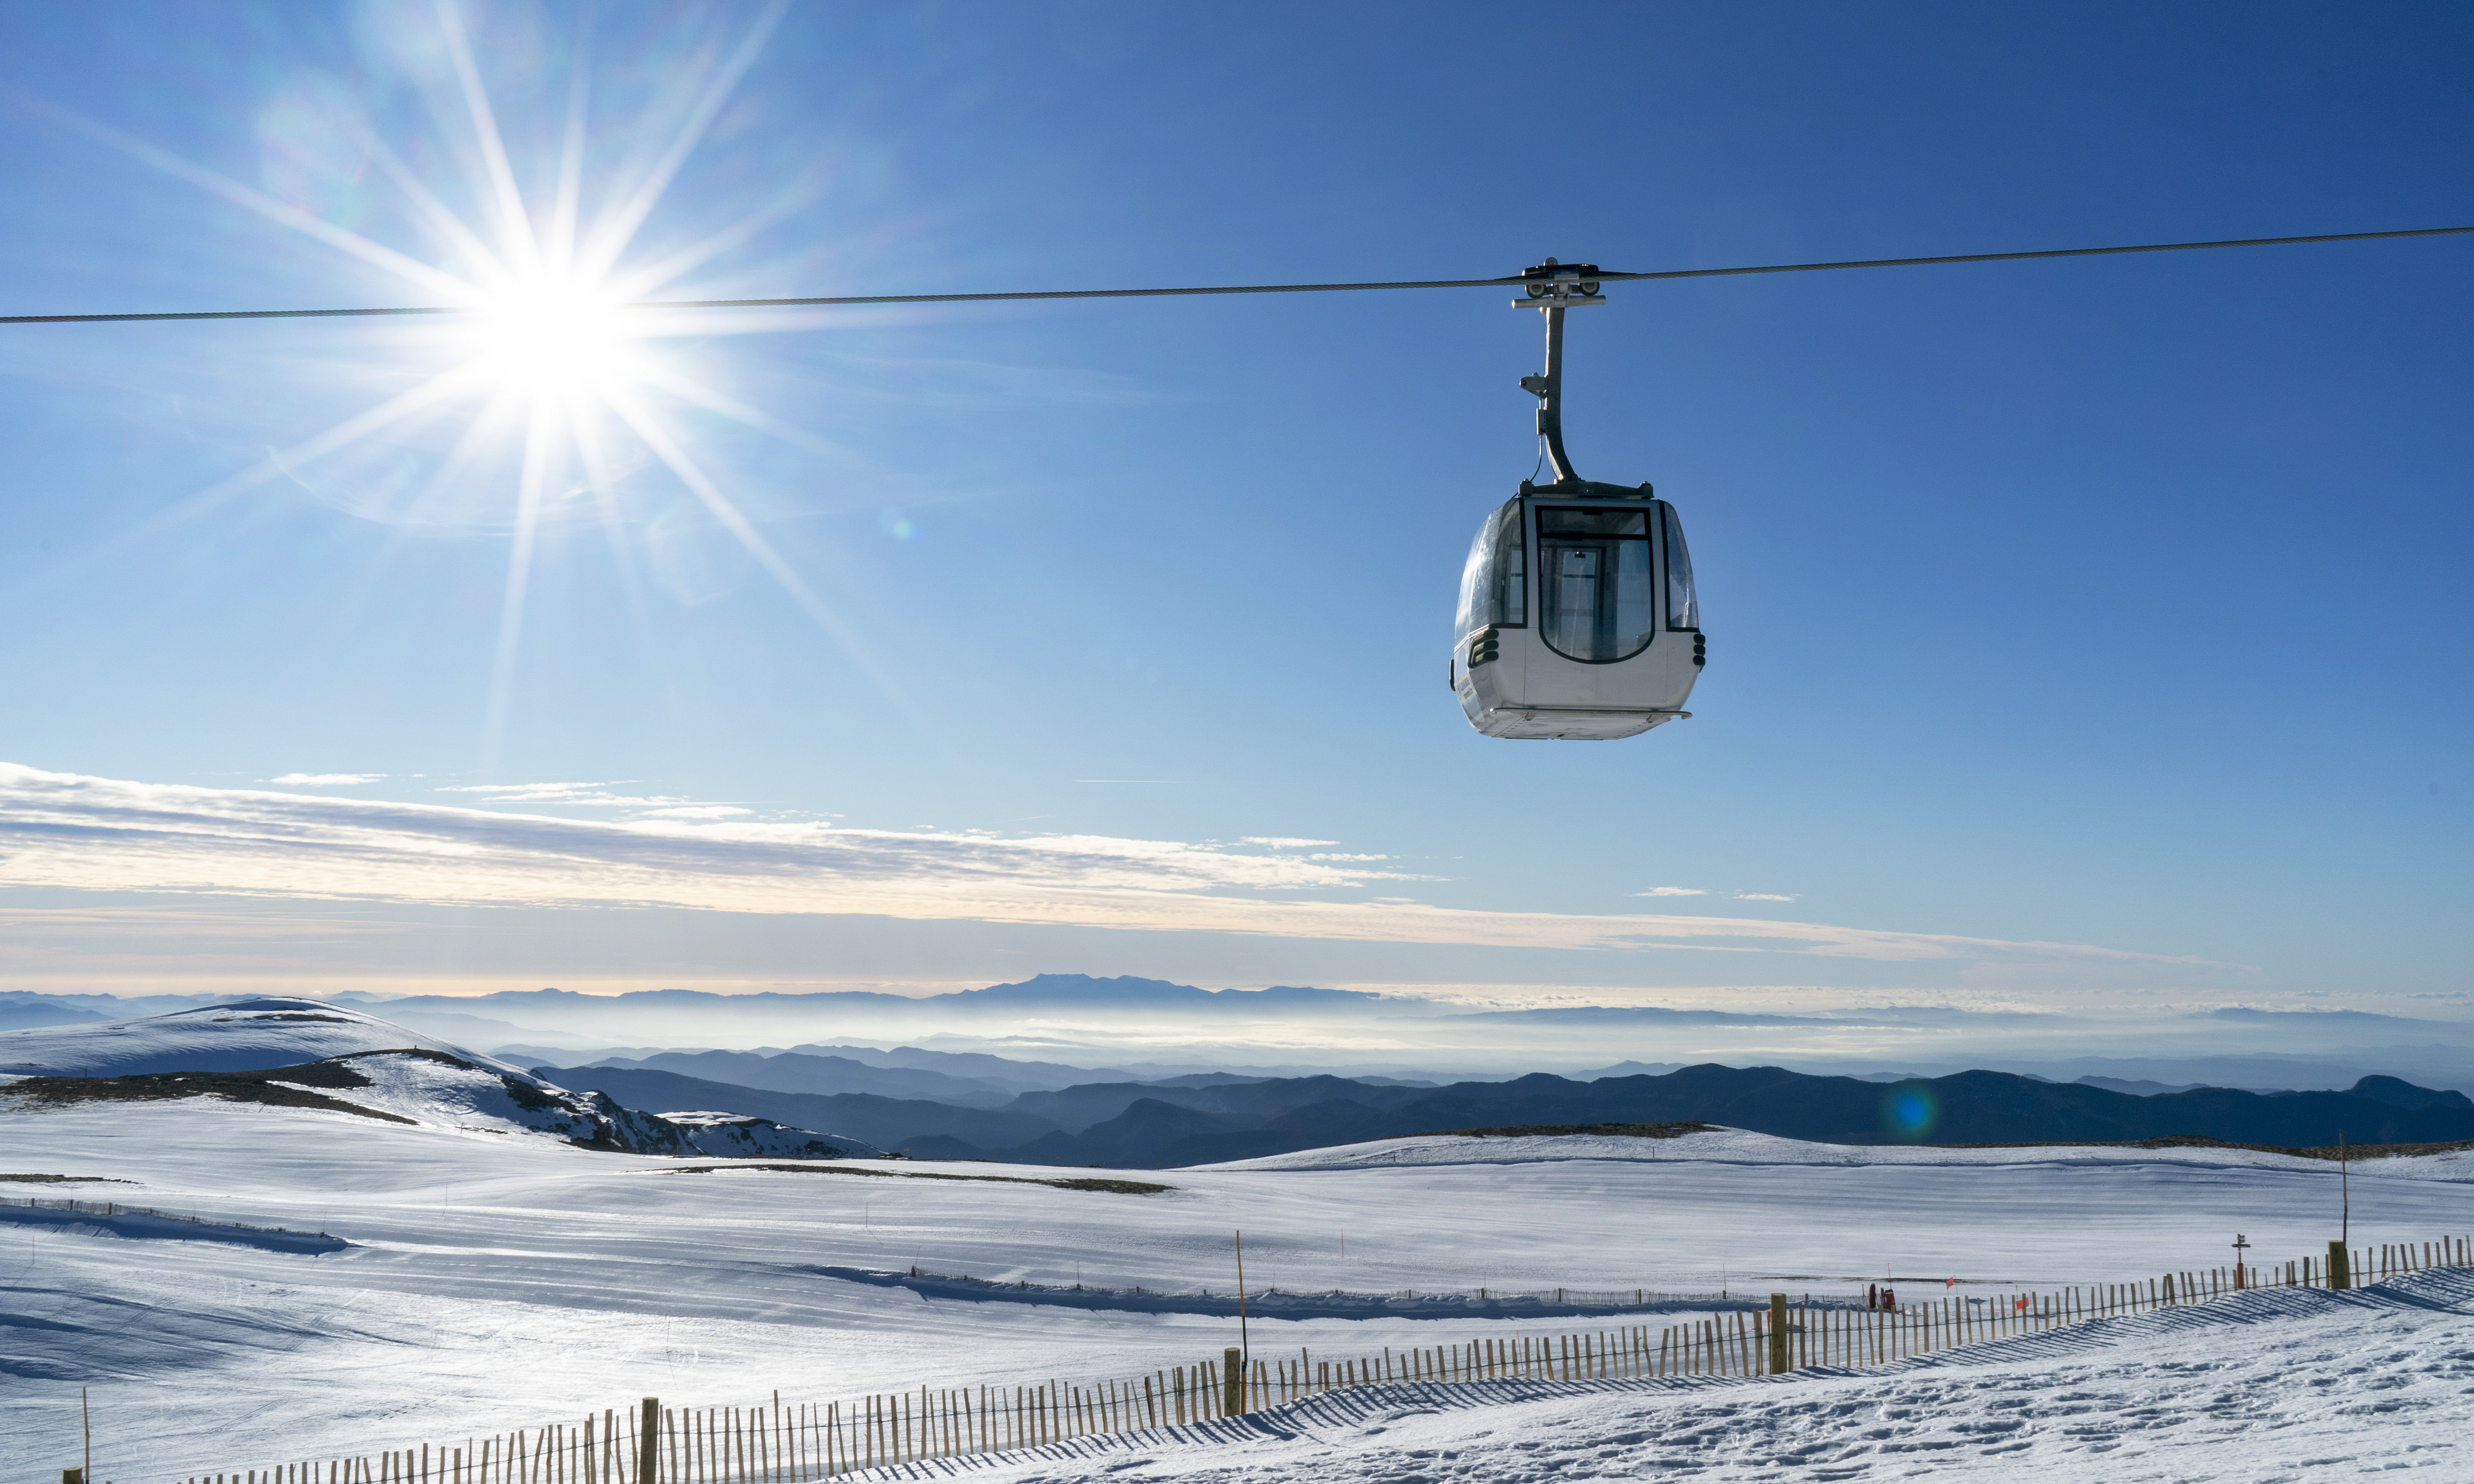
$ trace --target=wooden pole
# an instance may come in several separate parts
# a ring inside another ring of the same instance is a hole
[[[638,1442],[639,1449],[634,1484],[656,1484],[658,1470],[658,1446],[661,1429],[661,1410],[657,1397],[643,1398]]]
[[[2349,1254],[2341,1239],[2328,1243],[2327,1267],[2327,1287],[2332,1291],[2342,1291],[2352,1288]]]
[[[1239,1315],[1241,1323],[1241,1359],[1250,1359],[1250,1347],[1247,1326],[1247,1298],[1243,1269],[1242,1247],[1242,1230],[1234,1230]]]
[[[1243,1352],[1237,1347],[1224,1350],[1222,1416],[1231,1417],[1242,1415],[1247,1409],[1245,1398],[1245,1372]]]

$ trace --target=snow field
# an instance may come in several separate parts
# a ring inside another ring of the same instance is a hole
[[[61,1467],[79,1384],[93,1389],[98,1477],[121,1484],[357,1453],[596,1415],[655,1394],[673,1406],[789,1402],[922,1386],[991,1386],[1128,1376],[1192,1363],[1234,1341],[1225,1319],[982,1302],[828,1280],[813,1266],[906,1267],[985,1277],[1225,1291],[1231,1229],[1243,1227],[1249,1284],[1359,1290],[1492,1287],[1860,1290],[1864,1280],[1953,1277],[2048,1289],[2215,1264],[2242,1229],[2262,1261],[2322,1252],[2335,1218],[2334,1171],[2312,1162],[2171,1151],[1850,1152],[1739,1135],[1657,1142],[1660,1156],[1139,1173],[1177,1189],[1154,1197],[910,1177],[917,1175],[1079,1176],[1092,1172],[977,1164],[853,1164],[891,1175],[678,1172],[678,1161],[566,1148],[532,1135],[201,1101],[0,1112],[9,1167],[136,1180],[46,1188],[255,1225],[327,1230],[358,1245],[320,1257],[10,1225],[0,1210],[0,1465],[12,1477]],[[2356,1167],[2356,1245],[2474,1230],[2474,1188],[2453,1165],[2405,1160]],[[1589,1326],[1554,1321],[1256,1320],[1257,1355],[1309,1347],[1319,1358]],[[1638,1424],[1662,1440],[1715,1406],[1690,1390],[1503,1401],[1524,1418],[1523,1448],[1596,1436],[1579,1419],[1649,1408]],[[1408,1478],[1435,1448],[1472,1448],[1513,1423],[1421,1401],[1394,1422],[1328,1420],[1332,1439],[1357,1436]],[[1935,1416],[1926,1398],[1969,1376],[2008,1375],[1998,1363],[1783,1383]],[[2122,1398],[2201,1361],[2172,1350],[2017,1361]],[[1783,1449],[1797,1426],[1822,1450],[1856,1448],[1837,1402],[1761,1401]],[[1630,1459],[1649,1443],[1573,1442],[1559,1468]],[[2330,1357],[2391,1341],[2308,1315]],[[1224,1457],[1190,1439],[1141,1468],[1208,1470]],[[1985,1396],[2045,1396],[2041,1383],[1970,1380]],[[1716,1444],[1701,1468],[1768,1468]]]
[[[2050,1145],[2025,1148],[1816,1144],[1733,1128],[1667,1139],[1579,1134],[1518,1138],[1432,1134],[1322,1148],[1202,1167],[1229,1171],[1339,1171],[1476,1164],[1516,1164],[1585,1159],[1635,1162],[1738,1163],[1819,1167],[1927,1166],[1939,1168],[2074,1164],[2108,1166],[2171,1164],[2332,1174],[2336,1165],[2323,1160],[2241,1148],[2170,1147],[2149,1150],[2109,1145]],[[2390,1178],[2474,1181],[2474,1149],[2355,1163],[2354,1169]]]

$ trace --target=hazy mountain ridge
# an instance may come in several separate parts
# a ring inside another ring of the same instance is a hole
[[[2366,1078],[2354,1091],[2269,1093],[2216,1088],[2145,1096],[1984,1070],[1891,1083],[1707,1063],[1666,1074],[1578,1082],[1540,1073],[1503,1083],[1464,1083],[1439,1088],[1378,1086],[1332,1076],[1180,1086],[1110,1083],[1024,1095],[1000,1107],[977,1109],[856,1096],[785,1103],[788,1095],[622,1071],[597,1084],[624,1099],[657,1105],[681,1098],[786,1120],[821,1120],[918,1156],[1138,1167],[1209,1163],[1371,1139],[1467,1128],[1702,1121],[1815,1142],[1970,1144],[2114,1142],[2185,1135],[2283,1147],[2410,1143],[2474,1139],[2474,1101],[2386,1078]],[[589,1079],[588,1069],[540,1068],[542,1076]]]
[[[390,998],[348,992],[334,997],[396,1012],[473,1014],[476,1010],[594,1010],[662,1007],[729,1011],[741,1018],[798,1007],[831,1005],[1013,1012],[1027,1008],[1139,1009],[1270,1011],[1287,1015],[1336,1008],[1446,1009],[1437,1003],[1412,997],[1305,986],[1209,989],[1153,979],[1042,973],[1025,981],[915,996],[869,990],[763,991],[728,993],[684,988],[628,990],[614,994],[588,994],[552,987],[499,991],[478,996],[408,996]]]
[[[78,1007],[55,997],[22,990],[0,991],[0,1031],[85,1023],[98,1023],[110,1018],[100,1011]]]
[[[1494,1081],[1542,1067],[1579,1080],[1704,1062],[1769,1064],[1875,1079],[1990,1068],[2064,1083],[2090,1076],[2146,1092],[2199,1086],[2342,1088],[2372,1073],[2474,1093],[2474,1025],[2352,1010],[2195,1009],[2152,1016],[2135,1027],[2071,1016],[1921,1003],[1795,1011],[1604,1003],[1485,1008],[1422,995],[1289,986],[1216,990],[1154,978],[1040,974],[1021,981],[916,996],[868,988],[780,988],[740,995],[687,986],[595,994],[557,988],[511,989],[474,997],[342,991],[321,1002],[365,1011],[459,1045],[502,1048],[522,1065],[654,1064],[654,1058],[711,1052],[838,1058],[886,1071],[910,1069],[990,1084],[981,1094],[949,1084],[865,1076],[853,1069],[793,1080],[790,1063],[767,1073],[661,1061],[687,1076],[829,1095],[846,1092],[998,1104],[1000,1091],[1055,1090],[1093,1083],[1339,1075],[1377,1083],[1376,1073],[1415,1082]],[[0,996],[0,1031],[198,1007],[199,997],[114,998],[23,991]],[[1348,1028],[1303,1043],[1364,1048],[1351,1056],[1318,1051],[1292,1061],[1303,1027]],[[1131,1047],[1182,1049],[1176,1062],[1131,1059]],[[1931,1030],[1937,1057],[1915,1058],[1917,1031]],[[2132,1045],[2146,1053],[2137,1058],[2089,1055]]]
[[[539,1074],[573,1086],[602,1092],[628,1106],[671,1109],[713,1109],[758,1116],[797,1127],[828,1127],[882,1148],[900,1148],[930,1137],[950,1137],[971,1150],[1014,1147],[1056,1130],[1052,1122],[1022,1113],[859,1093],[814,1094],[742,1087],[657,1070],[591,1067],[559,1069],[544,1067]]]
[[[1001,1107],[1026,1090],[1023,1084],[955,1076],[932,1070],[875,1066],[848,1058],[788,1051],[771,1055],[716,1050],[699,1052],[668,1052],[635,1059],[607,1058],[591,1064],[594,1069],[662,1071],[694,1079],[771,1090],[817,1094],[862,1093],[976,1107]]]

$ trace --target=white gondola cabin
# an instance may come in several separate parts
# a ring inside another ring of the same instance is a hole
[[[1690,561],[1677,511],[1645,484],[1633,488],[1580,479],[1564,452],[1560,420],[1564,309],[1602,303],[1595,268],[1551,260],[1526,271],[1528,300],[1515,304],[1546,311],[1546,372],[1520,381],[1539,400],[1538,431],[1558,477],[1550,486],[1522,481],[1517,495],[1488,517],[1472,544],[1463,576],[1449,677],[1471,725],[1484,735],[1514,739],[1609,740],[1629,737],[1680,718],[1707,657]]]
[[[1706,658],[1689,556],[1675,508],[1647,490],[1590,484],[1586,495],[1523,485],[1523,491],[1488,517],[1472,545],[1463,577],[1449,679],[1472,726],[1488,736],[1519,739],[1609,740],[1632,736],[1680,717]]]

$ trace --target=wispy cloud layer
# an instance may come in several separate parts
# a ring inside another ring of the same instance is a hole
[[[290,772],[264,781],[273,785],[300,787],[336,787],[364,785],[383,780],[388,775],[381,773],[327,773]]]
[[[667,906],[764,913],[837,913],[1176,932],[1224,932],[1319,939],[1572,949],[1661,946],[1718,952],[1791,953],[1896,961],[1932,960],[2195,962],[2081,945],[1997,940],[1728,917],[1474,912],[1401,900],[1326,900],[1305,895],[1418,878],[1341,857],[1301,854],[1283,837],[1272,855],[1180,842],[1083,836],[1028,836],[843,829],[824,822],[710,817],[687,800],[668,801],[678,812],[616,823],[458,807],[102,779],[0,765],[0,883],[96,890],[206,892],[267,897],[531,906]]]

